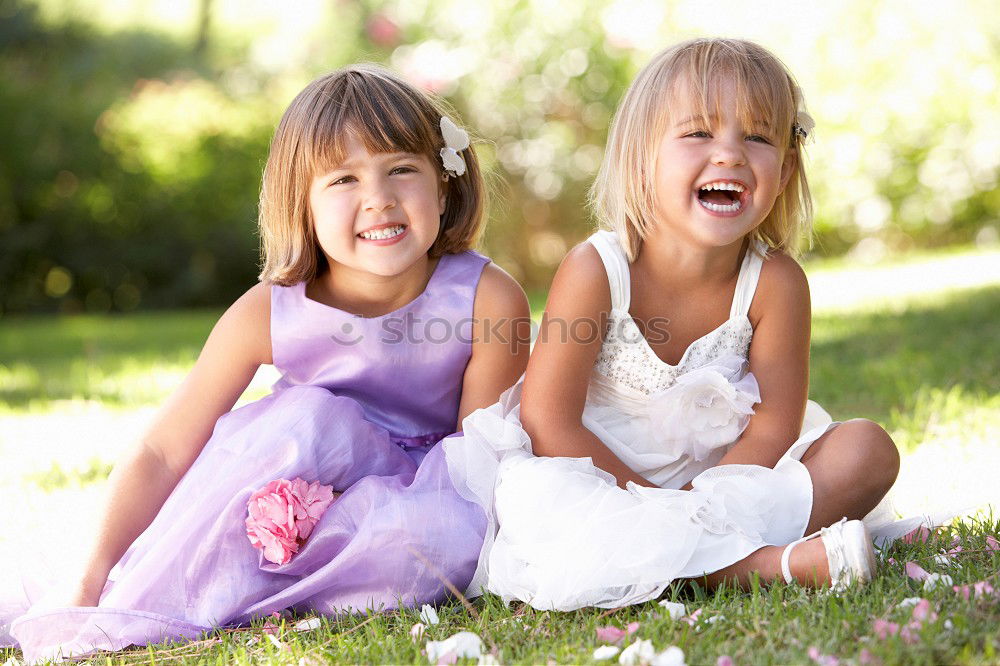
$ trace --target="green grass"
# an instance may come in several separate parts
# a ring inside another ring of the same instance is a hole
[[[119,315],[87,315],[68,317],[36,316],[6,316],[0,319],[0,410],[15,411],[46,409],[63,400],[95,400],[110,406],[131,407],[160,402],[190,367],[221,311],[180,311]]]
[[[673,644],[684,650],[688,664],[715,664],[718,655],[730,655],[737,664],[782,664],[811,663],[807,653],[812,646],[847,663],[858,663],[863,650],[883,664],[996,664],[1000,643],[996,630],[1000,619],[1000,603],[995,599],[963,599],[947,585],[928,591],[903,573],[904,563],[913,560],[929,571],[948,571],[957,586],[988,579],[999,586],[1000,552],[987,549],[985,536],[1000,531],[997,521],[985,519],[939,530],[926,544],[897,544],[881,556],[880,574],[870,586],[838,594],[778,584],[743,591],[727,588],[709,594],[697,584],[673,585],[662,598],[686,604],[689,613],[702,609],[695,625],[672,619],[655,602],[609,611],[589,609],[566,613],[538,611],[518,602],[506,607],[495,595],[473,600],[469,607],[455,601],[439,608],[440,624],[429,627],[422,641],[412,642],[409,629],[420,620],[416,610],[325,618],[319,628],[301,633],[293,628],[297,618],[289,614],[277,621],[268,619],[273,638],[267,636],[262,620],[247,628],[215,632],[196,642],[134,649],[95,659],[95,663],[120,664],[193,662],[226,664],[428,663],[422,652],[426,640],[442,640],[460,630],[473,631],[503,664],[593,663],[592,652],[600,645],[595,628],[639,622],[639,629],[623,645],[637,638],[651,640],[658,652]],[[876,618],[906,624],[913,611],[898,604],[910,596],[930,599],[939,618],[923,624],[914,643],[906,643],[898,636],[880,641],[872,629]],[[955,556],[952,566],[934,564],[933,555],[948,548],[956,536],[964,544],[967,554]],[[15,654],[6,650],[3,659]]]
[[[863,649],[885,664],[1000,664],[997,627],[1000,622],[1000,599],[965,601],[948,586],[927,592],[903,573],[903,563],[913,559],[929,571],[948,572],[959,585],[987,579],[1000,589],[1000,553],[985,549],[985,536],[999,534],[1000,523],[991,515],[945,527],[928,544],[897,544],[882,557],[880,574],[872,585],[839,596],[778,584],[745,592],[726,589],[709,594],[696,585],[673,586],[664,595],[719,621],[693,625],[671,620],[655,602],[613,611],[540,612],[518,603],[507,606],[493,596],[472,601],[471,609],[456,601],[440,607],[441,624],[429,628],[425,639],[440,640],[462,629],[477,632],[502,663],[589,663],[598,643],[595,628],[640,622],[635,638],[650,639],[659,651],[673,644],[683,648],[689,664],[714,664],[718,655],[731,655],[737,664],[810,663],[809,647],[839,658],[842,664],[858,664]],[[864,307],[845,313],[820,313],[814,318],[810,394],[837,418],[864,416],[884,424],[904,451],[913,451],[927,439],[994,442],[1000,432],[1000,318],[1000,287],[993,286],[899,300],[891,309]],[[68,407],[89,404],[120,411],[158,404],[190,367],[219,312],[202,311],[78,317],[5,317],[0,320],[0,418],[64,418]],[[418,612],[408,611],[324,619],[321,628],[303,633],[292,630],[296,618],[286,615],[270,638],[260,626],[218,632],[194,643],[133,650],[95,659],[95,663],[427,663],[423,640],[415,644],[408,634]],[[38,493],[78,493],[105,478],[110,463],[95,447],[95,458],[79,457],[76,468],[56,461],[21,480]],[[871,624],[878,618],[905,624],[911,611],[897,606],[901,600],[918,595],[932,600],[940,618],[924,625],[915,644],[875,638]],[[967,550],[948,567],[934,562],[934,555],[947,548],[956,535]],[[0,455],[7,455],[17,443],[4,440],[0,424]],[[536,314],[544,304],[544,295],[535,295],[531,303]],[[0,660],[20,655],[0,650]]]

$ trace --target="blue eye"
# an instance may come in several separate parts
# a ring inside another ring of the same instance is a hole
[[[390,174],[397,174],[414,173],[417,171],[414,167],[407,165],[402,165],[393,168],[390,172]]]
[[[686,137],[701,138],[706,138],[710,136],[708,132],[701,130],[691,132],[685,135]]]
[[[331,182],[330,185],[345,184],[356,180],[352,175],[346,175],[348,176],[343,176]]]
[[[747,136],[748,140],[756,142],[759,142],[770,145],[771,143],[767,138],[758,134],[756,134]]]

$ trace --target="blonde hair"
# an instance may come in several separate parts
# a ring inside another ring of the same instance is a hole
[[[259,209],[262,269],[258,278],[285,286],[311,279],[326,268],[327,260],[317,240],[309,204],[309,190],[313,178],[342,162],[345,157],[345,138],[350,132],[372,153],[401,152],[425,155],[433,165],[442,168],[439,152],[445,143],[439,126],[442,115],[451,115],[442,102],[418,90],[388,70],[377,65],[363,64],[341,69],[314,80],[295,97],[284,114],[273,137],[262,180]],[[465,251],[475,244],[482,222],[486,190],[472,146],[461,152],[466,162],[466,174],[444,182],[446,200],[439,233],[429,253],[432,257]]]
[[[749,127],[764,119],[774,128],[787,151],[786,158],[796,160],[791,175],[766,218],[752,233],[752,237],[775,249],[797,254],[799,242],[810,235],[812,215],[812,204],[803,161],[802,140],[793,130],[797,110],[803,107],[801,93],[792,76],[778,58],[759,45],[741,40],[714,38],[686,41],[662,52],[643,68],[629,87],[612,123],[603,162],[590,194],[590,203],[601,227],[615,231],[630,262],[636,259],[641,244],[655,224],[655,173],[658,145],[668,125],[670,100],[678,82],[683,82],[696,102],[695,108],[707,123],[711,101],[721,77],[735,84],[739,121]]]

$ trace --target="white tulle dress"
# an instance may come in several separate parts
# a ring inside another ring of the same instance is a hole
[[[586,606],[617,607],[655,599],[672,580],[711,573],[738,561],[765,545],[783,545],[803,536],[812,508],[811,476],[799,460],[812,442],[837,425],[820,406],[810,401],[800,436],[774,468],[751,465],[715,466],[744,430],[760,397],[755,379],[747,370],[747,357],[753,331],[747,316],[763,262],[763,250],[745,252],[728,321],[691,344],[676,366],[657,358],[629,314],[629,264],[613,232],[599,231],[588,239],[599,252],[608,274],[612,305],[607,333],[590,379],[583,422],[624,464],[660,488],[618,487],[611,475],[594,466],[589,458],[534,457],[529,437],[519,423],[520,382],[502,396],[498,403],[469,415],[463,422],[464,435],[444,441],[450,477],[461,495],[484,508],[490,522],[478,567],[467,593],[475,596],[487,590],[508,600],[519,599],[539,609],[570,610]],[[882,505],[865,519],[871,523],[892,521],[890,509]],[[693,491],[678,490],[691,480]]]

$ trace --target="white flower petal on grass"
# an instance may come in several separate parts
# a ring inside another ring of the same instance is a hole
[[[923,580],[923,589],[930,591],[941,585],[949,587],[953,585],[953,579],[948,574],[943,574],[931,573]]]
[[[414,624],[411,628],[409,632],[412,641],[415,642],[419,641],[423,636],[426,630],[426,625],[419,622]]]
[[[654,657],[649,666],[686,666],[685,655],[679,647],[671,646]]]
[[[623,666],[638,666],[647,665],[651,663],[656,654],[655,650],[650,640],[644,640],[636,639],[633,643],[624,649],[619,657],[619,663]]]
[[[597,648],[593,653],[592,658],[599,661],[610,659],[617,655],[620,650],[617,646],[609,645],[604,645]]]
[[[438,615],[433,607],[425,603],[421,608],[419,616],[421,621],[426,625],[431,626],[439,624],[439,619]]]
[[[906,598],[899,602],[898,607],[901,608],[905,608],[913,606],[922,601],[922,597],[910,597]]]
[[[311,631],[320,628],[322,623],[319,617],[312,617],[300,621],[294,624],[292,628],[296,631],[299,632]]]
[[[953,564],[952,560],[950,556],[944,553],[939,553],[934,556],[934,560],[938,565],[945,566],[950,566]]]
[[[500,662],[492,653],[487,653],[480,656],[478,662],[478,666],[500,666]]]
[[[483,644],[481,638],[473,632],[461,631],[442,641],[428,641],[425,646],[427,657],[430,663],[437,663],[441,657],[453,653],[458,659],[465,658],[473,658],[478,660],[482,656]]]
[[[726,619],[725,618],[722,614],[713,616],[711,616],[704,621],[710,624]]]
[[[686,608],[684,604],[665,600],[660,602],[659,601],[659,606],[663,607],[668,613],[672,620],[676,620],[686,615],[687,613]]]

